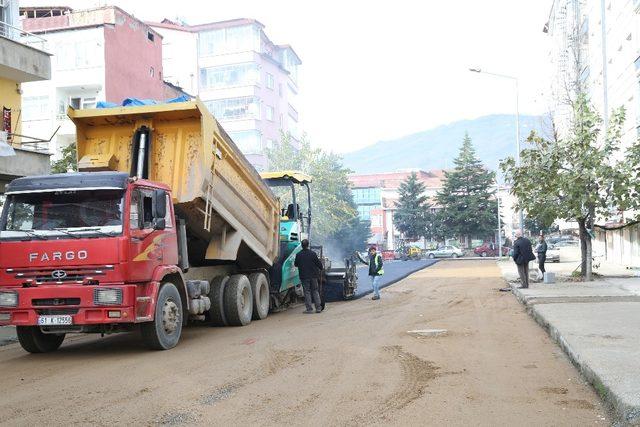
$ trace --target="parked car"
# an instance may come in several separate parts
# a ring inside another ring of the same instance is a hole
[[[558,246],[552,244],[548,244],[547,248],[546,261],[548,263],[559,263],[560,261],[560,250]]]
[[[383,250],[381,253],[384,261],[395,260],[396,258],[396,252],[392,250]]]
[[[461,257],[465,254],[461,249],[451,245],[447,245],[442,247],[441,247],[434,250],[430,250],[425,252],[426,256],[431,259],[438,258],[456,258]]]
[[[474,249],[474,253],[479,256],[484,257],[490,256],[493,257],[498,255],[499,245],[492,242],[485,242],[483,245],[479,246]],[[509,254],[510,248],[502,245],[502,256],[508,256]]]

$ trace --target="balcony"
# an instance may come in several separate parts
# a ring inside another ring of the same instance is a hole
[[[5,22],[0,21],[0,77],[14,81],[18,83],[45,80],[49,80],[51,76],[51,63],[50,54],[45,51],[46,47],[46,40],[36,35],[24,31]]]

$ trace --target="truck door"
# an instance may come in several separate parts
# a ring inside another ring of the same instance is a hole
[[[163,263],[163,241],[166,236],[165,230],[154,230],[153,225],[153,190],[139,187],[131,192],[129,223],[130,232],[129,249],[130,273],[130,280],[136,282],[146,281],[150,280],[155,267]]]

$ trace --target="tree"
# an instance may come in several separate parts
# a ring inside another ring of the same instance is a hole
[[[588,281],[592,280],[592,247],[590,233],[596,218],[602,217],[606,218],[617,212],[639,207],[640,183],[638,167],[640,163],[640,144],[637,140],[624,151],[621,143],[622,127],[625,117],[624,109],[615,110],[611,116],[608,130],[602,139],[601,119],[591,106],[586,95],[580,94],[573,105],[573,119],[566,137],[547,140],[532,133],[528,139],[533,147],[522,151],[520,167],[512,157],[503,160],[501,167],[512,186],[512,192],[518,199],[518,208],[546,217],[578,222],[581,245],[581,275]]]
[[[335,257],[343,257],[355,250],[360,250],[365,247],[370,234],[370,222],[360,220],[351,192],[348,179],[349,170],[342,165],[341,159],[338,155],[326,152],[319,148],[312,148],[305,134],[302,138],[299,149],[292,144],[290,134],[285,134],[275,146],[266,150],[270,170],[283,170],[290,169],[302,171],[312,176],[311,193],[313,214],[310,240],[316,244],[323,244]]]
[[[466,133],[458,157],[454,160],[455,168],[451,171],[445,171],[445,178],[442,190],[437,193],[436,200],[442,207],[439,217],[445,234],[464,237],[467,247],[470,237],[475,236],[484,238],[494,235],[496,229],[498,210],[494,187],[495,173],[487,170],[477,157],[470,136]]]
[[[61,150],[62,157],[58,160],[51,162],[51,173],[55,174],[58,173],[64,173],[77,170],[77,155],[76,144],[72,143]]]
[[[416,240],[421,237],[425,237],[427,233],[428,217],[428,212],[429,206],[425,194],[425,187],[423,183],[419,181],[416,173],[412,172],[408,178],[399,185],[399,200],[394,217],[394,221],[397,229],[404,234],[405,237],[411,240]]]

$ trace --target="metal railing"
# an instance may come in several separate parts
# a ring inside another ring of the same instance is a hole
[[[0,36],[4,37],[23,44],[40,50],[46,52],[47,52],[47,40],[44,38],[35,34],[25,31],[20,28],[7,23],[3,21],[0,21]]]

